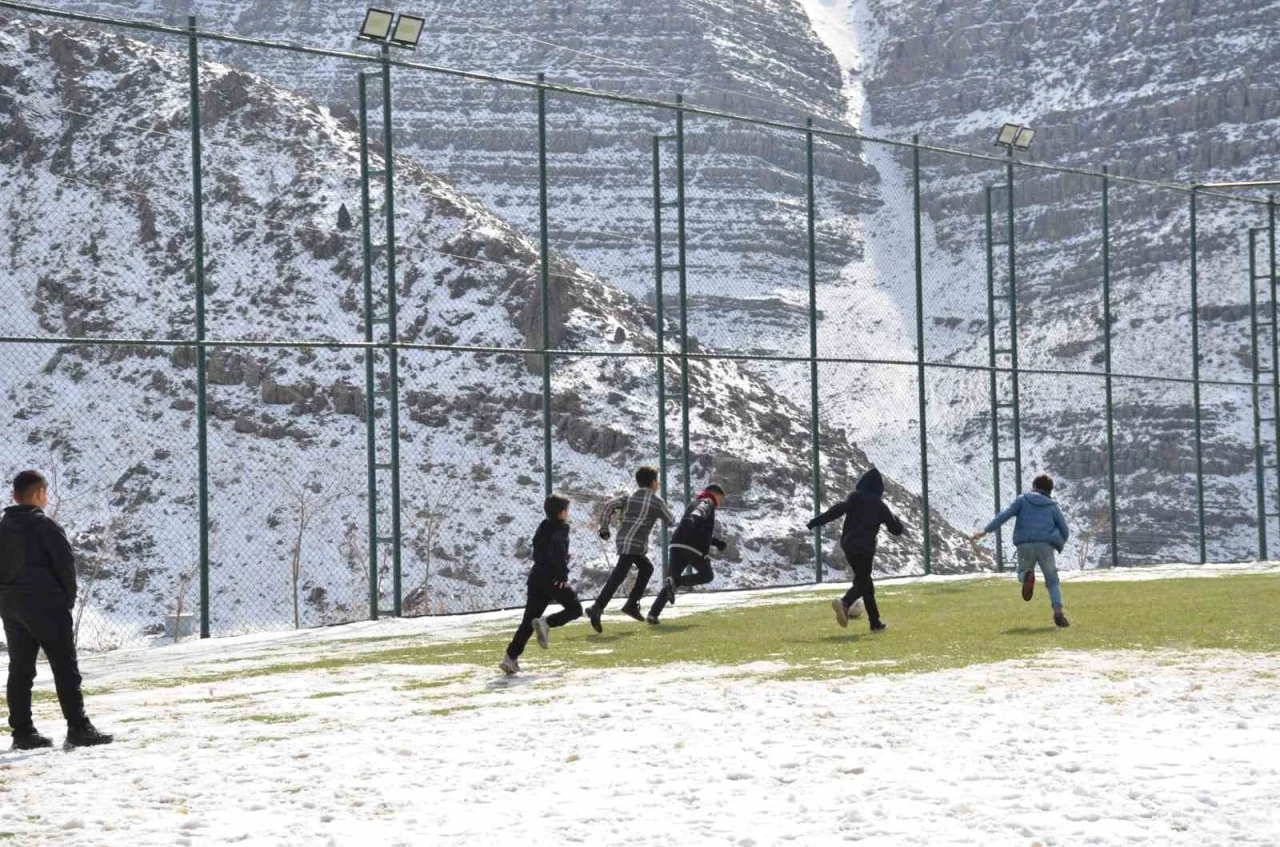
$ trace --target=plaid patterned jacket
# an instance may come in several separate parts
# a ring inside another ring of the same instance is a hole
[[[651,490],[646,488],[637,490],[629,494],[621,495],[607,502],[601,516],[600,531],[608,530],[615,514],[621,512],[620,523],[616,537],[616,547],[619,555],[637,555],[642,556],[647,554],[649,538],[654,524],[660,519],[668,526],[675,525],[675,520],[667,504]]]

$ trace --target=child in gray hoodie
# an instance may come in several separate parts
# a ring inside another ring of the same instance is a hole
[[[1059,627],[1068,627],[1069,623],[1064,613],[1059,578],[1055,561],[1055,553],[1061,553],[1069,536],[1069,530],[1062,512],[1052,498],[1053,480],[1047,475],[1042,474],[1033,480],[1033,490],[1016,498],[1012,504],[998,515],[981,531],[971,536],[975,542],[995,531],[1010,519],[1016,517],[1013,541],[1017,551],[1017,576],[1022,585],[1022,596],[1025,601],[1031,601],[1034,591],[1035,569],[1038,564],[1043,573],[1053,611],[1053,621]]]

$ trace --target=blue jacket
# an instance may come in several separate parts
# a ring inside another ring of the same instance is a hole
[[[1013,539],[1015,546],[1032,543],[1049,543],[1060,553],[1069,537],[1069,530],[1062,512],[1052,498],[1041,493],[1033,491],[1019,496],[1014,502],[987,525],[985,531],[990,534],[1016,515],[1016,521]]]

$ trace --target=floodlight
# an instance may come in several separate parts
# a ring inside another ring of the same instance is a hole
[[[1015,141],[1023,129],[1020,125],[1006,122],[1000,130],[997,138],[994,143],[998,146],[1009,147],[1013,146]]]
[[[392,12],[376,8],[369,8],[359,34],[359,39],[380,42],[386,42],[391,33],[394,16]]]
[[[425,24],[425,19],[421,16],[409,14],[401,14],[398,19],[390,37],[390,42],[395,45],[407,49],[415,49],[422,34]]]
[[[1020,151],[1028,151],[1036,134],[1036,130],[1028,127],[1022,127],[1018,132],[1012,143],[1013,147]]]

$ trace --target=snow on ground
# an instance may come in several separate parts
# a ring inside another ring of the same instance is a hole
[[[916,675],[869,676],[846,680],[784,680],[778,664],[725,667],[678,665],[646,670],[577,671],[532,648],[524,676],[508,682],[489,668],[380,664],[198,681],[193,678],[508,630],[514,613],[387,622],[281,635],[260,635],[90,657],[86,663],[91,712],[122,740],[95,752],[0,753],[0,840],[26,845],[193,845],[788,844],[1179,845],[1280,843],[1280,817],[1272,798],[1280,777],[1280,718],[1273,705],[1280,690],[1280,656],[1236,653],[1054,653],[1027,660]],[[689,595],[673,613],[746,602],[772,602],[806,596],[807,590]],[[1272,565],[1147,569],[1145,577],[1278,570]],[[1072,574],[1075,579],[1119,579],[1126,571]],[[52,705],[42,703],[46,730],[54,730]]]

